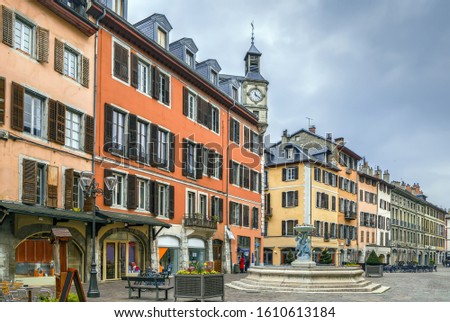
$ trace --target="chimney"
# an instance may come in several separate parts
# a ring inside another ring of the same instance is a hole
[[[383,174],[383,179],[384,181],[389,183],[390,181],[390,175],[388,171],[389,170],[385,170]]]
[[[340,137],[335,139],[335,143],[339,145],[343,145],[345,144],[344,139],[343,137]]]
[[[377,166],[375,173],[375,176],[380,179],[381,179],[381,175],[382,173],[381,169]]]
[[[283,143],[287,143],[288,141],[288,132],[286,128],[283,132],[282,137],[282,138],[281,142]]]
[[[326,133],[326,140],[332,141],[332,133]]]
[[[309,128],[309,132],[316,134],[314,133],[316,133],[316,129],[315,125],[311,125]]]
[[[412,189],[410,185],[408,184],[407,183],[405,187],[406,191],[407,191],[412,193]]]

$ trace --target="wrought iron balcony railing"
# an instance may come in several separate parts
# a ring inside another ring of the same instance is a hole
[[[208,229],[212,229],[216,230],[217,228],[217,221],[214,219],[206,217],[206,219],[202,214],[194,213],[187,213],[189,214],[185,214],[184,221],[184,226],[186,227],[203,228]]]

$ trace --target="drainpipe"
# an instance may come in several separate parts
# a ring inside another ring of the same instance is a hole
[[[228,168],[230,164],[230,139],[231,121],[230,123],[231,117],[230,112],[235,106],[235,100],[233,100],[233,105],[229,108],[227,113],[228,123],[228,131],[226,140],[227,144],[226,147],[227,151],[226,152],[226,170],[227,168],[226,175],[226,209],[228,209],[228,213],[230,212],[229,205],[229,177],[230,169]],[[230,239],[230,248],[229,252],[230,260],[230,272],[232,275],[233,271],[232,252],[231,241]],[[229,228],[229,215],[225,214],[226,229],[228,230]],[[226,231],[226,236],[228,236],[227,232]]]

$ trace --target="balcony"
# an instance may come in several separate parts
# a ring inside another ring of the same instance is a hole
[[[184,226],[187,227],[206,229],[216,230],[217,228],[217,221],[210,218],[204,218],[202,214],[194,213],[192,214],[185,214],[184,221]]]
[[[346,211],[345,214],[345,219],[351,220],[355,220],[357,216],[357,214],[355,213],[351,213],[353,212]]]
[[[271,218],[273,215],[273,208],[266,208],[265,215],[266,218]]]

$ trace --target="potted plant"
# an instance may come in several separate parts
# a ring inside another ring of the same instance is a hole
[[[372,250],[369,256],[366,261],[365,269],[365,273],[366,277],[382,277],[383,275],[383,266],[379,258],[374,250]]]
[[[319,260],[319,264],[322,265],[331,265],[332,263],[332,257],[327,248],[326,248],[322,250]]]
[[[192,298],[203,301],[204,299],[216,297],[221,297],[224,302],[224,275],[210,268],[206,262],[203,266],[201,263],[192,264],[188,268],[180,270],[174,276],[174,300],[177,301],[177,298]]]

